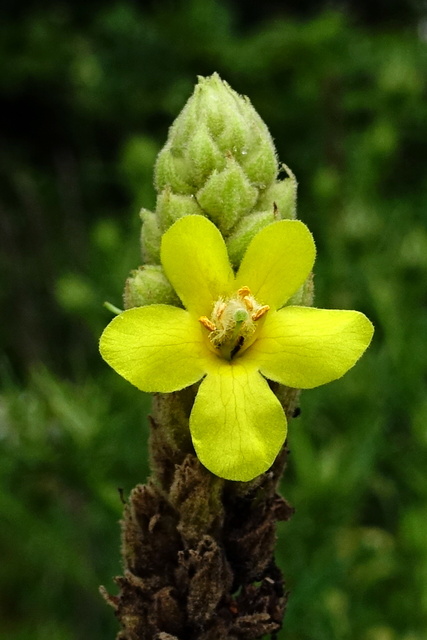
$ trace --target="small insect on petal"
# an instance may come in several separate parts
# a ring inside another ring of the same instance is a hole
[[[257,321],[269,311],[270,307],[269,305],[263,305],[254,313],[251,315],[253,321]]]
[[[239,336],[236,343],[230,353],[230,359],[232,359],[241,349],[244,343],[244,338],[243,336]]]
[[[199,319],[199,322],[210,331],[212,331],[216,330],[216,327],[214,323],[205,316],[201,316]]]

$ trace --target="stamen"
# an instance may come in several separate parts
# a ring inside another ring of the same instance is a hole
[[[251,315],[253,321],[257,321],[258,320],[268,312],[270,308],[269,305],[263,305],[254,313]]]
[[[225,302],[221,302],[223,303],[219,304],[217,309],[216,310],[216,315],[217,319],[220,319],[223,314],[223,313],[227,306]]]
[[[210,331],[212,331],[216,330],[216,325],[210,320],[206,316],[202,316],[199,318],[199,322],[206,328]]]
[[[242,286],[232,295],[228,297],[221,297],[215,302],[210,316],[200,316],[199,321],[209,332],[209,340],[216,353],[221,357],[231,360],[251,346],[256,337],[257,326],[256,322],[265,315],[270,308],[268,305],[260,305],[252,294],[249,286]]]
[[[249,295],[247,295],[243,297],[243,303],[244,301],[246,308],[249,310],[247,311],[252,311],[254,307],[253,302],[253,301]]]
[[[239,288],[237,292],[238,295],[243,298],[246,296],[251,295],[251,292],[249,288],[250,287],[244,286],[240,288]]]

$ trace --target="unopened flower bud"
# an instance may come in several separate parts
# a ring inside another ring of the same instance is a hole
[[[203,185],[206,180],[215,170],[220,171],[225,165],[225,156],[216,143],[214,138],[210,132],[206,123],[200,123],[189,139],[187,147],[188,155],[191,162],[193,180],[195,185]]]
[[[179,305],[179,300],[165,275],[161,266],[155,265],[147,265],[132,271],[125,284],[124,299],[124,303],[125,309],[142,306],[150,304],[162,304]]]
[[[258,190],[252,186],[241,167],[233,157],[228,157],[225,168],[221,171],[214,171],[197,195],[197,200],[203,209],[225,236],[238,220],[251,211],[258,197]]]
[[[224,237],[232,265],[237,270],[249,243],[259,231],[276,220],[295,218],[297,181],[291,170],[284,165],[288,178],[278,179],[279,169],[275,148],[268,129],[247,98],[237,93],[215,73],[207,78],[200,77],[194,92],[170,128],[167,141],[157,158],[155,169],[155,186],[158,194],[155,213],[144,209],[140,212],[143,223],[141,239],[143,261],[149,265],[160,265],[160,247],[163,234],[179,219],[188,215],[202,215],[213,221]]]
[[[274,207],[277,211],[279,219],[292,219],[296,217],[297,183],[296,179],[293,173],[286,167],[289,177],[283,180],[274,182],[266,191],[262,193],[256,207],[263,210],[268,210]]]
[[[233,230],[233,231],[226,241],[228,252],[232,265],[236,267],[239,265],[248,246],[253,237],[264,227],[278,219],[273,207],[268,211],[264,211],[253,213],[241,219]]]
[[[169,186],[175,193],[192,194],[194,190],[189,182],[185,181],[184,176],[186,176],[185,161],[182,157],[175,157],[174,153],[171,149],[171,145],[167,143],[164,148],[160,151],[156,162],[155,173],[155,186],[158,192]]]
[[[143,223],[141,233],[141,249],[144,262],[149,263],[160,263],[160,252],[161,232],[158,220],[156,214],[146,209],[141,209],[140,216]]]
[[[238,221],[255,211],[269,208],[264,206],[255,208],[255,204],[276,182],[278,166],[274,144],[266,126],[253,107],[248,99],[236,93],[216,73],[207,78],[200,78],[193,94],[170,129],[167,143],[159,154],[155,171],[155,186],[160,192],[167,188],[174,194],[194,196],[203,213],[212,220],[226,237]]]
[[[183,195],[173,193],[169,187],[164,189],[159,195],[157,199],[157,203],[156,212],[160,226],[163,231],[167,230],[176,220],[186,215],[198,214],[203,215],[203,211],[192,195]]]
[[[292,305],[303,306],[312,306],[314,297],[314,289],[313,274],[310,274],[306,281],[304,283],[292,297],[288,301],[287,305],[292,306]]]

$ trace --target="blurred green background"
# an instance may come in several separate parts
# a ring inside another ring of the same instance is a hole
[[[344,379],[302,395],[302,414],[290,427],[291,457],[281,491],[297,507],[294,519],[280,527],[278,554],[291,594],[282,639],[287,640],[425,640],[427,636],[427,360],[427,11],[424,4],[409,0],[344,2],[300,1],[233,2],[206,0],[137,3],[130,0],[22,3],[5,0],[0,15],[0,89],[2,106],[0,160],[0,217],[2,337],[0,412],[0,640],[105,640],[116,637],[115,618],[97,593],[99,583],[115,592],[112,577],[120,572],[118,521],[122,510],[117,487],[127,492],[146,477],[147,412],[151,401],[107,368],[97,353],[97,338],[111,316],[101,305],[106,299],[120,307],[123,284],[129,270],[139,265],[139,208],[153,206],[152,167],[170,125],[191,93],[197,76],[218,72],[235,90],[248,95],[274,135],[280,159],[290,165],[299,180],[299,217],[309,225],[317,240],[316,297],[317,306],[360,309],[377,325],[374,343],[365,357]]]

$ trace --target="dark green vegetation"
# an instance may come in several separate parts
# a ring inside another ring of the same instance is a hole
[[[148,399],[108,369],[97,354],[97,337],[111,316],[101,305],[106,298],[120,307],[120,293],[128,271],[138,265],[139,208],[153,206],[152,165],[171,123],[192,91],[197,76],[218,71],[237,91],[247,94],[273,133],[281,160],[289,164],[299,179],[299,217],[308,224],[317,241],[316,302],[318,306],[361,309],[376,323],[376,334],[370,351],[344,379],[302,395],[302,416],[293,421],[290,432],[291,463],[283,482],[282,492],[297,508],[296,515],[281,528],[278,552],[292,594],[281,638],[288,640],[424,640],[427,636],[427,126],[425,21],[419,28],[408,3],[408,21],[383,19],[366,23],[339,13],[325,12],[240,23],[224,2],[195,0],[143,9],[129,1],[69,6],[51,3],[41,12],[29,2],[26,12],[6,11],[0,22],[0,87],[3,103],[1,124],[0,260],[5,272],[0,294],[5,348],[1,364],[4,381],[0,397],[0,640],[106,640],[115,636],[115,620],[96,592],[101,582],[114,592],[111,576],[120,573],[118,544],[121,504],[117,488],[128,490],[145,479]]]

